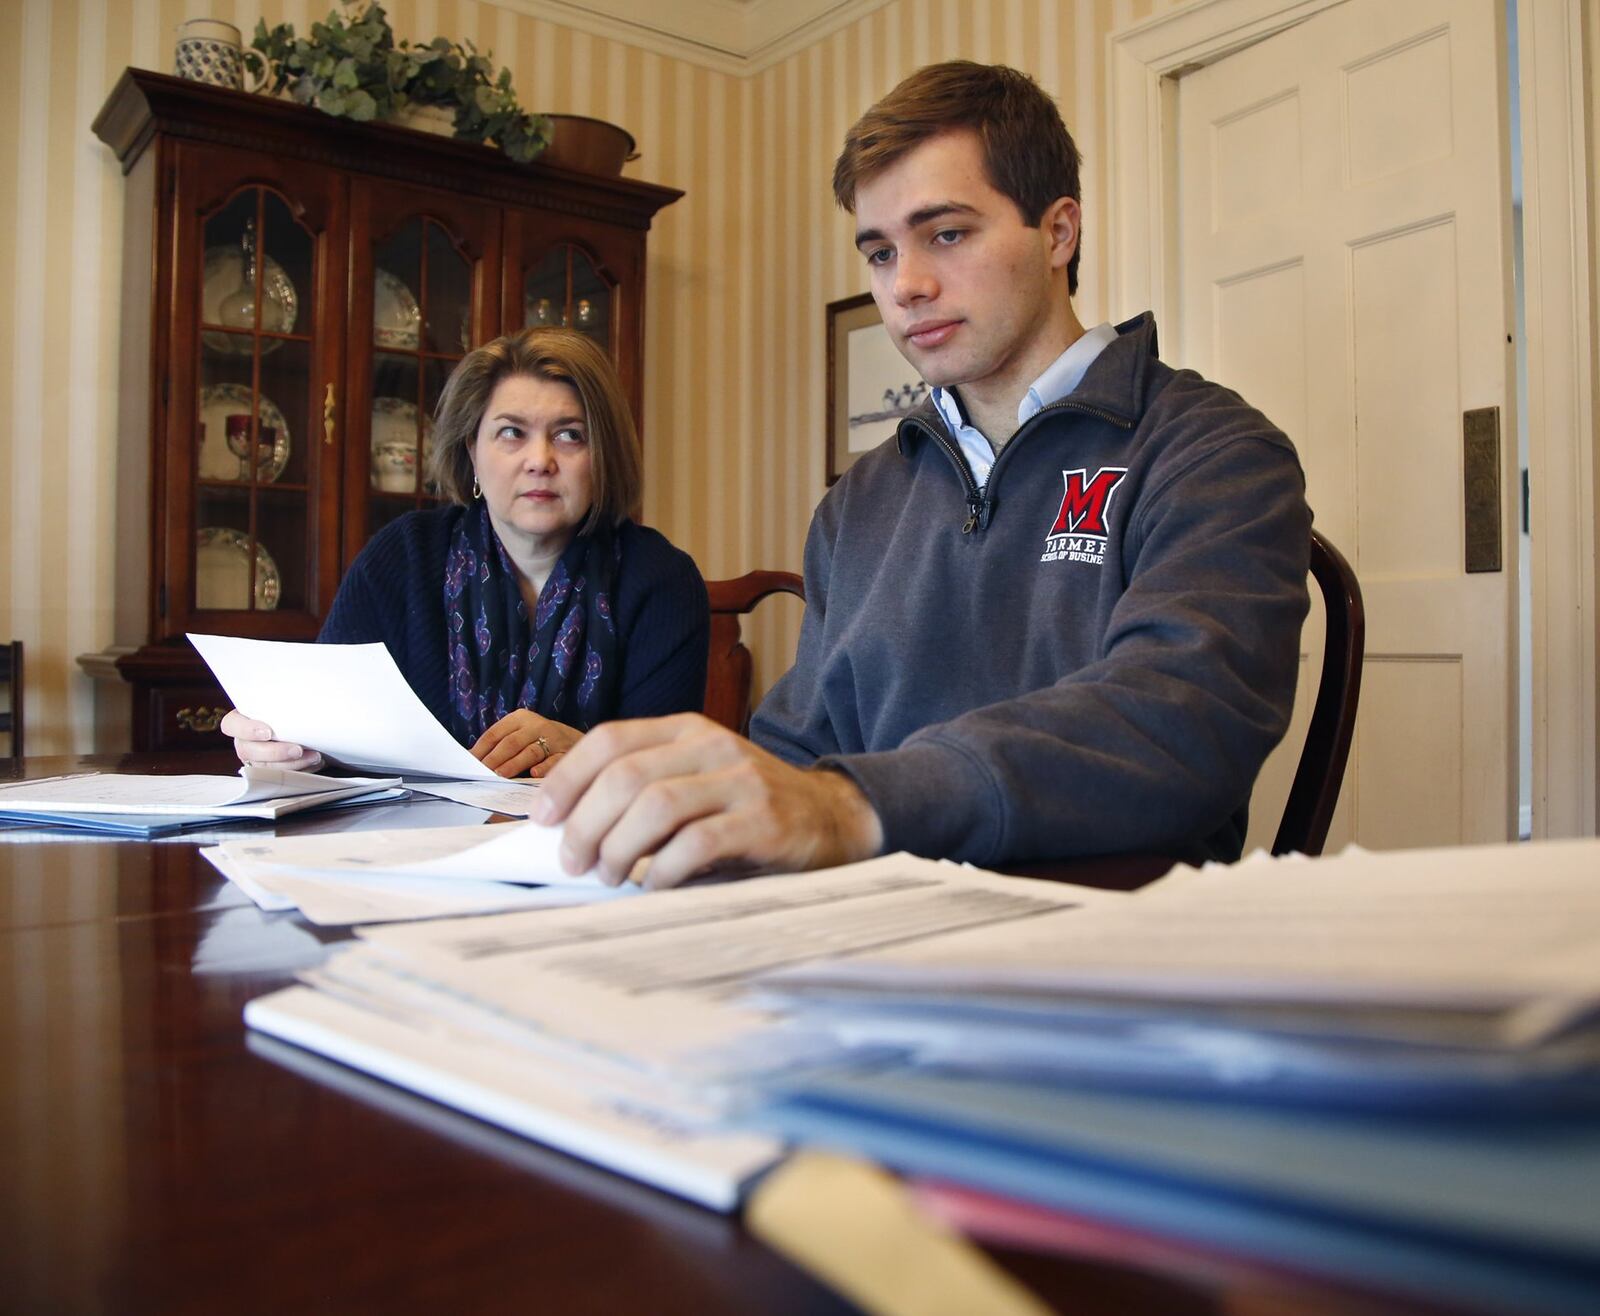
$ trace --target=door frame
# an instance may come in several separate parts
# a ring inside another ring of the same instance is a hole
[[[1532,525],[1534,836],[1593,835],[1600,809],[1595,753],[1600,724],[1597,696],[1596,478],[1594,415],[1596,331],[1590,265],[1589,143],[1584,80],[1584,0],[1517,0],[1530,431],[1530,497],[1539,514]],[[1177,306],[1177,78],[1313,17],[1343,0],[1198,0],[1112,33],[1107,37],[1109,170],[1106,227],[1112,316],[1115,320],[1148,308],[1168,323]]]
[[[1585,36],[1582,0],[1517,0],[1523,188],[1524,307],[1526,316],[1530,502],[1535,512],[1530,535],[1533,726],[1533,833],[1536,837],[1594,835],[1600,806],[1595,747],[1600,720],[1596,705],[1596,493],[1593,353],[1595,327],[1590,250],[1592,217],[1587,164],[1590,156],[1584,82]]]

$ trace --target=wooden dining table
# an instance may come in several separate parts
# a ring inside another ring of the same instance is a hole
[[[240,1016],[247,1001],[288,983],[347,934],[259,909],[201,858],[196,838],[136,842],[22,828],[0,830],[0,1311],[23,1313],[266,1312],[839,1313],[855,1308],[758,1241],[741,1223],[616,1176],[321,1058],[248,1032]],[[1331,1296],[1241,1286],[1224,1276],[1156,1274],[1130,1265],[998,1250],[995,1260],[1062,1312],[1166,1314],[1344,1310]],[[226,772],[234,765],[220,756],[139,755],[0,761],[0,781],[88,770]],[[1093,885],[1132,887],[1161,873],[1169,862],[1150,855],[1055,865],[1050,874]],[[431,802],[427,822],[484,820],[481,811]],[[370,825],[404,825],[405,804],[372,807]],[[304,817],[275,824],[280,835],[319,825]]]

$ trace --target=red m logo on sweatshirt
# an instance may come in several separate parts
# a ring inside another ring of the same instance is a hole
[[[1112,494],[1127,474],[1126,468],[1102,468],[1089,480],[1085,470],[1064,471],[1065,494],[1051,534],[1078,534],[1104,538],[1107,534],[1105,518]]]

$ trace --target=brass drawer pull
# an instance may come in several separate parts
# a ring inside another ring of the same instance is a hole
[[[332,446],[335,441],[335,410],[336,406],[335,387],[333,383],[329,382],[326,388],[323,412],[324,434],[325,445]]]
[[[197,733],[211,733],[217,730],[222,719],[229,710],[224,707],[211,707],[203,705],[196,708],[183,707],[176,712],[175,719],[180,728]]]

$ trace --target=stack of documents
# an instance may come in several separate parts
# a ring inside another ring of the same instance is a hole
[[[1370,854],[1357,850],[1319,861],[1257,859],[1234,866],[1182,871],[1119,903],[940,942],[796,968],[766,980],[772,1001],[865,1046],[903,1046],[919,1063],[970,1072],[1154,1091],[1195,1092],[1317,1105],[1481,1109],[1486,1101],[1513,1108],[1600,1105],[1600,842]]]
[[[858,1057],[899,1050],[895,1065],[794,1082],[750,1126],[790,1140],[849,1150],[901,1170],[1083,1218],[1186,1249],[1478,1310],[1569,1313],[1600,1311],[1600,842],[1578,842],[1249,863],[1177,874],[1116,905],[776,972],[759,1000],[833,1036]]]
[[[753,1179],[796,1142],[838,1146],[896,1168],[1065,1213],[1093,1214],[1115,1229],[1307,1274],[1483,1309],[1558,1313],[1599,1310],[1600,1083],[1600,841],[1244,864],[1177,874],[1134,896],[1006,877],[900,855],[823,872],[696,886],[592,906],[366,928],[293,987],[247,1006],[249,1026],[719,1210],[733,1210]]]
[[[244,1016],[250,1025],[722,1211],[734,1208],[749,1178],[781,1155],[781,1143],[769,1136],[729,1131],[727,1119],[756,1100],[762,1085],[802,1073],[830,1072],[838,1044],[737,999],[741,987],[761,972],[826,956],[915,942],[953,931],[1033,919],[1060,909],[1124,897],[1052,883],[1005,878],[901,855],[818,873],[748,880],[648,894],[599,906],[359,929],[359,942],[336,951],[299,986],[253,1002]]]
[[[228,820],[272,820],[310,809],[394,799],[404,795],[399,778],[333,778],[263,766],[245,766],[235,775],[148,775],[96,773],[24,781],[0,786],[0,819],[115,834],[147,837]]]
[[[638,890],[634,887],[610,888],[592,873],[574,877],[563,870],[556,856],[561,830],[530,823],[371,830],[295,836],[240,839],[199,852],[262,908],[271,911],[296,909],[312,923],[335,926],[462,915],[600,901]]]

